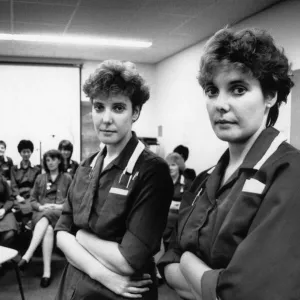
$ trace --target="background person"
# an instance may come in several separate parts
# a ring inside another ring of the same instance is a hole
[[[196,178],[188,192],[184,194],[177,230],[177,234],[168,251],[161,260],[159,265],[169,285],[174,288],[183,299],[261,300],[272,299],[297,299],[300,294],[299,279],[300,275],[299,244],[300,237],[299,200],[300,152],[284,141],[282,136],[273,126],[278,118],[280,104],[287,101],[287,97],[293,85],[289,63],[282,50],[276,47],[271,36],[266,31],[247,29],[236,32],[230,29],[223,29],[215,34],[207,43],[201,60],[199,80],[207,99],[207,109],[213,130],[219,139],[228,142],[228,148],[206,180],[200,182],[201,174]]]
[[[32,164],[30,160],[32,154],[34,149],[33,143],[29,140],[21,140],[17,147],[19,152],[22,159],[19,165],[16,165],[11,168],[11,186],[12,196],[14,197],[15,201],[14,209],[16,210],[15,215],[18,221],[24,225],[28,223],[31,219],[32,213],[32,209],[30,201],[30,194],[33,187],[35,181],[37,177],[41,171],[39,167]]]
[[[92,103],[92,114],[95,131],[99,139],[105,146],[102,151],[93,155],[81,163],[74,177],[62,215],[56,227],[58,245],[67,257],[69,263],[64,271],[56,299],[121,299],[136,298],[156,300],[158,296],[155,280],[155,264],[152,256],[159,251],[163,231],[166,224],[167,216],[173,192],[172,182],[167,164],[142,144],[132,130],[132,125],[139,117],[142,106],[149,98],[149,89],[133,64],[129,62],[111,61],[104,61],[85,83],[84,90]]]
[[[59,151],[61,151],[63,158],[63,162],[64,172],[65,172],[69,173],[72,177],[73,178],[77,169],[79,165],[78,162],[75,161],[71,159],[73,152],[73,145],[70,141],[66,140],[61,140],[63,141],[60,141],[58,148]]]
[[[17,231],[17,224],[14,216],[11,210],[13,206],[13,201],[10,194],[10,189],[6,180],[0,173],[0,245],[3,246],[10,247],[13,241]],[[4,274],[3,266],[0,264],[0,276]]]
[[[33,210],[32,222],[34,227],[32,239],[26,252],[23,256],[18,265],[22,271],[26,268],[39,244],[42,243],[43,263],[43,274],[40,285],[44,288],[49,286],[51,279],[51,259],[54,242],[54,235],[53,230],[60,216],[67,193],[72,180],[71,176],[63,172],[63,159],[61,153],[57,150],[48,150],[43,156],[43,165],[46,173],[39,175],[36,180],[32,191],[30,200]]]
[[[5,155],[6,149],[6,143],[2,140],[0,140],[0,172],[7,181],[10,186],[10,177],[11,169],[13,165],[13,162],[11,158]]]

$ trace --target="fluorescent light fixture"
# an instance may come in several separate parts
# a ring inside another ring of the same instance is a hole
[[[143,48],[147,48],[151,46],[152,42],[124,39],[102,38],[85,37],[71,36],[44,35],[20,34],[8,34],[0,33],[0,40],[19,41],[33,42],[50,43],[65,44],[80,45],[103,46],[124,47]]]

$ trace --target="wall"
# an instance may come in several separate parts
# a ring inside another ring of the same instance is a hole
[[[194,168],[199,172],[215,164],[218,158],[226,148],[226,144],[220,141],[215,137],[210,125],[206,111],[205,104],[205,99],[201,88],[198,84],[196,79],[200,58],[202,54],[205,41],[202,42],[158,63],[156,67],[157,91],[157,101],[159,101],[159,107],[160,113],[158,116],[159,124],[163,126],[163,136],[160,140],[165,153],[170,153],[177,144],[186,144],[190,149],[190,156],[187,165]],[[258,27],[267,29],[274,37],[278,45],[283,45],[289,58],[293,63],[293,68],[296,69],[300,68],[300,57],[299,53],[300,45],[299,33],[300,23],[300,1],[285,1],[266,10],[234,26],[234,28],[240,29],[247,27]],[[283,111],[278,122],[278,127],[286,133],[287,138],[289,138],[290,122],[290,103],[285,107],[283,107]]]

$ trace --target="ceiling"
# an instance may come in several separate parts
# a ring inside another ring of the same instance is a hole
[[[153,41],[152,47],[145,49],[131,49],[107,47],[44,44],[40,43],[0,41],[0,55],[3,61],[6,57],[25,57],[66,59],[83,61],[88,60],[119,59],[147,63],[156,63],[171,55],[199,42],[227,24],[234,24],[280,1],[277,0],[26,0],[0,0],[0,33],[77,35],[101,37],[117,37]]]

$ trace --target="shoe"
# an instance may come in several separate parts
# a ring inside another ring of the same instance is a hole
[[[40,284],[40,285],[42,288],[46,288],[50,285],[51,281],[51,277],[42,277]]]
[[[24,259],[23,258],[19,261],[18,266],[21,271],[24,271],[28,266],[29,262],[28,262]]]

